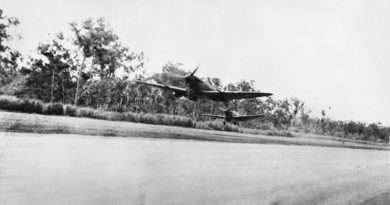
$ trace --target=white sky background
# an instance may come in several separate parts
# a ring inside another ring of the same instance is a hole
[[[152,72],[159,72],[163,64],[170,60],[183,63],[185,68],[192,70],[199,64],[200,68],[197,74],[201,77],[219,77],[225,84],[243,79],[256,80],[256,87],[262,91],[273,92],[276,99],[295,97],[304,100],[314,116],[318,116],[323,108],[332,119],[371,122],[382,122],[385,126],[390,124],[390,1],[386,0],[306,1],[271,0],[267,1],[249,0],[230,1],[198,0],[187,1],[183,0],[146,1],[94,0],[42,0],[38,1],[0,0],[0,5],[6,16],[16,16],[22,23],[14,30],[22,36],[21,40],[15,41],[12,45],[26,55],[37,46],[38,42],[48,39],[48,33],[69,30],[68,23],[74,21],[80,22],[89,18],[105,17],[125,45],[136,51],[143,51],[148,58],[147,69]]]

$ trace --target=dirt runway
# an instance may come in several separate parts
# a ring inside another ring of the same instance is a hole
[[[361,204],[376,196],[385,195],[390,192],[390,152],[386,151],[286,145],[248,144],[159,139],[109,137],[49,134],[0,133],[0,204],[173,204]]]

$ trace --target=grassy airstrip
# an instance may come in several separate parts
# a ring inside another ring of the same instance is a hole
[[[363,142],[352,140],[346,141],[333,137],[320,136],[314,135],[296,134],[292,137],[259,135],[221,131],[207,130],[200,129],[169,126],[117,121],[113,121],[94,119],[63,116],[52,116],[37,114],[31,114],[11,112],[6,112],[0,111],[0,131],[5,132],[22,132],[45,133],[73,134],[88,135],[94,135],[112,137],[142,137],[151,138],[174,139],[199,140],[228,142],[241,143],[281,144],[292,145],[305,145],[316,146],[339,147],[366,149],[373,149],[390,150],[390,147],[383,144]]]
[[[246,143],[263,143],[286,144],[340,147],[375,149],[390,149],[390,147],[382,143],[362,141],[322,135],[308,134],[276,130],[258,130],[242,128],[229,124],[225,126],[219,120],[202,122],[194,121],[189,117],[161,114],[155,114],[126,112],[120,113],[93,109],[84,107],[80,107],[58,103],[43,103],[42,101],[30,99],[21,99],[11,96],[0,96],[0,131],[13,132],[54,133],[108,136],[161,138],[201,140]]]
[[[254,134],[283,136],[292,137],[291,133],[287,131],[273,130],[260,130],[240,128],[231,124],[223,125],[222,121],[218,120],[210,121],[195,121],[188,117],[182,116],[163,114],[138,113],[130,112],[122,112],[122,113],[89,108],[87,107],[80,107],[72,105],[59,103],[43,103],[42,101],[33,99],[20,99],[13,96],[4,96],[0,96],[0,109],[7,111],[27,113],[35,113],[45,115],[58,115],[76,117],[89,118],[113,121],[123,121],[139,123],[184,127],[200,129],[224,131]]]

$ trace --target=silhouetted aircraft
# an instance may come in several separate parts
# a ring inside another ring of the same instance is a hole
[[[232,110],[232,108],[229,108],[225,110],[221,109],[223,111],[225,115],[224,116],[218,115],[205,114],[201,114],[200,116],[204,116],[216,118],[224,119],[223,124],[226,125],[226,122],[233,122],[234,125],[238,125],[238,121],[244,121],[253,119],[261,117],[264,117],[264,115],[241,115],[237,112]]]
[[[204,81],[194,75],[198,68],[198,66],[190,75],[184,76],[180,76],[180,78],[183,78],[186,84],[186,88],[184,88],[162,84],[158,84],[145,82],[136,80],[135,82],[144,84],[164,89],[170,90],[174,92],[175,97],[181,97],[183,96],[191,100],[195,101],[199,98],[207,98],[211,100],[216,101],[228,102],[230,100],[234,99],[257,98],[255,97],[271,96],[273,93],[252,92],[238,91],[222,91],[213,87],[211,84]]]

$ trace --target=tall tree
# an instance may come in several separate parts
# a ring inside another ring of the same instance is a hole
[[[3,11],[4,10],[0,9],[0,87],[10,82],[15,74],[18,66],[18,60],[21,56],[19,52],[13,49],[7,44],[13,37],[9,32],[9,28],[19,25],[19,20],[14,17],[8,17],[3,15]]]
[[[22,70],[22,73],[27,75],[26,81],[23,90],[18,94],[52,102],[57,101],[65,103],[69,103],[73,102],[72,95],[74,95],[74,89],[75,83],[72,78],[72,73],[76,68],[77,65],[75,65],[71,57],[70,50],[64,47],[64,37],[62,33],[57,33],[51,41],[40,44],[37,49],[39,56],[30,59],[31,68]]]
[[[120,43],[118,35],[112,30],[107,22],[102,18],[96,19],[98,20],[89,19],[78,24],[79,23],[74,22],[70,24],[74,37],[74,43],[78,48],[80,50],[82,62],[77,76],[77,85],[75,97],[75,103],[77,104],[79,94],[80,74],[85,69],[89,69],[89,72],[93,75],[95,79],[102,80],[128,75],[130,73],[143,67],[143,63],[144,57],[143,53],[139,53],[131,52],[129,48]],[[85,63],[90,61],[89,66]]]

